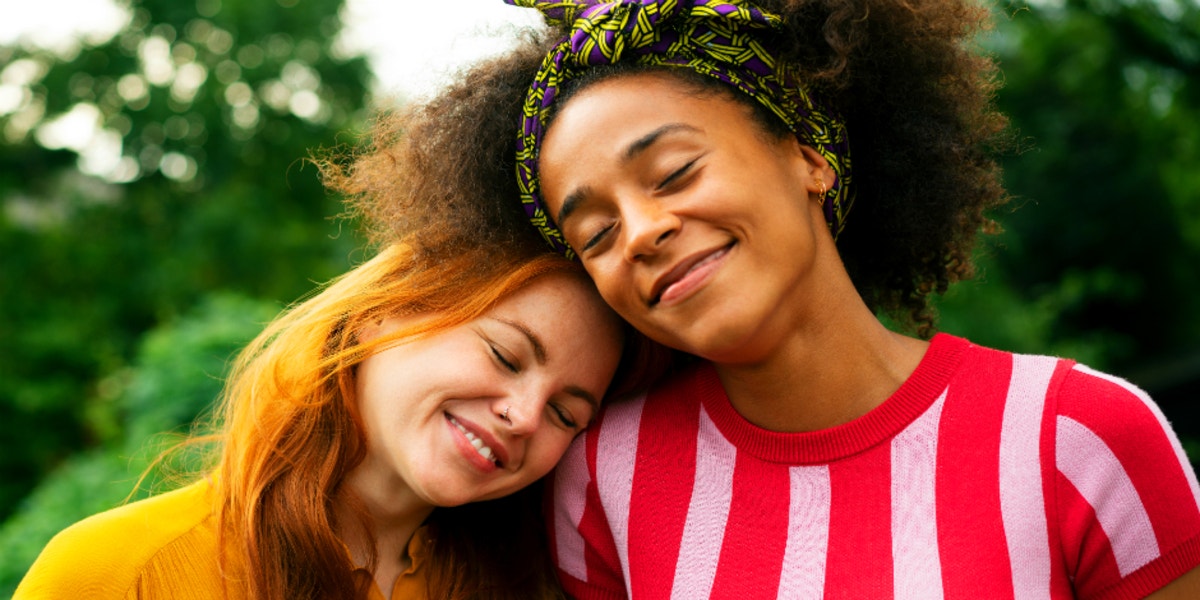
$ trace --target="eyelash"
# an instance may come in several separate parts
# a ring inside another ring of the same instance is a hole
[[[584,245],[582,249],[584,251],[588,250],[599,244],[607,233],[614,227],[610,224],[599,231],[590,238]]]
[[[698,159],[693,159],[669,175],[657,186],[656,190],[661,190],[668,187],[685,174],[694,166]]]
[[[514,373],[518,373],[520,370],[516,364],[508,359],[507,360],[494,344],[489,344],[492,353],[496,360],[506,369]]]
[[[569,428],[574,429],[578,427],[577,422],[571,419],[567,411],[555,405],[551,405],[554,411],[563,424]]]

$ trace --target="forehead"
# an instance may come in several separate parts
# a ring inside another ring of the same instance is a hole
[[[579,335],[580,331],[594,337],[601,338],[619,329],[617,318],[600,297],[591,283],[580,273],[551,273],[537,278],[526,286],[500,301],[489,315],[494,318],[518,320],[545,335],[561,334],[565,338]]]
[[[681,102],[689,105],[694,103],[707,104],[713,101],[720,103],[733,101],[718,89],[711,89],[699,83],[682,79],[680,75],[674,75],[669,72],[636,72],[615,75],[587,84],[582,88],[572,92],[558,105],[558,109],[550,123],[547,134],[551,135],[562,122],[567,121],[578,126],[579,112],[586,112],[591,119],[598,114],[609,113],[617,117],[628,117],[634,114],[652,114],[678,107]]]
[[[738,146],[752,140],[763,141],[762,129],[753,118],[753,109],[731,97],[733,90],[725,93],[664,73],[633,73],[601,80],[571,95],[550,125],[540,149],[538,168],[543,197],[555,216],[567,196],[612,180],[637,155],[662,140],[710,142]],[[653,134],[666,129],[685,135],[657,136]],[[655,144],[647,144],[644,140],[654,140]]]
[[[623,331],[619,318],[602,300],[592,284],[579,273],[553,273],[538,278],[522,289],[501,301],[487,316],[534,337],[543,348],[546,366],[569,384],[579,386],[598,399],[602,395],[615,369],[622,351]]]
[[[763,127],[754,119],[754,106],[734,98],[738,92],[732,88],[712,87],[665,72],[643,72],[617,75],[593,83],[567,97],[549,125],[540,150],[539,169],[544,178],[546,170],[566,166],[582,157],[600,158],[617,157],[640,137],[667,123],[686,125],[703,134],[743,135],[762,132]]]

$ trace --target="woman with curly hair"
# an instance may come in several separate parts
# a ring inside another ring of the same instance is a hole
[[[633,343],[639,339],[604,304],[580,267],[542,247],[510,243],[488,248],[452,234],[435,215],[414,222],[407,235],[272,322],[239,356],[226,386],[215,432],[186,444],[214,457],[216,463],[191,485],[91,517],[63,531],[50,542],[17,589],[16,599],[66,598],[443,599],[526,599],[563,597],[546,550],[539,486],[511,495],[543,477],[595,415],[607,390],[619,396],[624,385],[637,386],[644,363]],[[325,165],[329,181],[361,204],[388,201],[409,192],[400,181],[418,179],[399,150],[363,157],[348,171]],[[618,372],[623,343],[632,349]]]
[[[614,2],[511,0],[541,10],[552,28],[548,37],[532,35],[511,52],[478,64],[415,114],[410,141],[446,189],[469,188],[480,201],[520,195],[526,215],[549,244],[581,262],[610,306],[642,333],[689,358],[636,401],[610,404],[567,454],[553,480],[552,551],[566,591],[579,598],[812,598],[816,597],[1109,598],[1200,597],[1200,488],[1175,435],[1148,396],[1126,382],[1062,358],[1012,355],[934,331],[930,299],[971,274],[975,235],[996,228],[986,213],[1008,201],[990,152],[1003,143],[1005,122],[990,103],[997,79],[994,64],[971,47],[972,36],[986,25],[987,9],[959,0],[623,0]],[[399,223],[385,211],[367,213],[383,236]]]

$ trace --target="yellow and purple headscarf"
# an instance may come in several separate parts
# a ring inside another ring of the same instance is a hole
[[[548,114],[563,83],[594,66],[629,60],[641,65],[690,68],[741,90],[779,117],[801,142],[819,151],[837,176],[824,198],[824,214],[835,237],[840,233],[852,201],[850,155],[845,125],[838,116],[813,98],[796,77],[779,66],[771,50],[762,44],[781,27],[781,19],[743,0],[631,0],[602,2],[594,0],[557,1],[535,0],[504,0],[512,5],[537,8],[551,25],[570,25],[570,32],[546,56],[524,102],[520,138],[517,143],[517,177],[522,203],[531,220],[551,246],[570,257],[575,257],[562,234],[548,216],[540,188],[538,162]]]
[[[780,118],[802,143],[814,147],[829,163],[837,178],[825,196],[824,213],[834,236],[840,232],[852,201],[849,150],[845,125],[835,113],[815,99],[794,76],[779,66],[771,49],[763,44],[781,25],[781,20],[743,0],[632,0],[601,2],[594,0],[556,1],[534,0],[505,0],[508,4],[539,9],[551,25],[570,25],[570,32],[545,58],[524,103],[517,157],[517,173],[522,203],[532,222],[551,245],[569,257],[574,257],[562,234],[548,216],[540,190],[538,160],[548,114],[562,84],[591,67],[625,61],[654,66],[683,67],[717,79],[744,92]]]

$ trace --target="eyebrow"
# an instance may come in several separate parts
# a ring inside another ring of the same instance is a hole
[[[648,133],[629,144],[621,154],[623,164],[636,158],[660,140],[663,136],[680,131],[689,131],[696,132],[700,130],[695,127],[682,123],[668,123]],[[556,221],[561,229],[568,217],[577,210],[581,202],[593,192],[589,186],[583,186],[573,191],[566,196]]]
[[[501,318],[493,317],[494,320],[514,328],[525,336],[532,346],[536,360],[539,365],[545,365],[547,358],[546,348],[539,337],[530,329],[522,323]],[[594,410],[599,410],[600,402],[596,397],[586,390],[578,386],[571,385],[564,387],[564,392],[582,399],[590,404]]]
[[[522,323],[501,318],[492,317],[497,321],[515,329],[524,335],[532,346],[536,360],[539,365],[544,365],[547,360],[547,354],[545,346],[537,335],[530,329]]]
[[[568,386],[563,390],[567,393],[582,399],[590,404],[594,411],[598,411],[600,406],[599,400],[586,390],[574,385]]]

